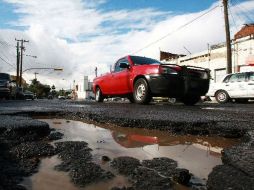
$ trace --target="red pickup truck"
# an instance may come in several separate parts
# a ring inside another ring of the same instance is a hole
[[[166,97],[175,98],[187,105],[194,105],[200,100],[200,96],[206,95],[209,87],[210,71],[199,67],[172,65],[174,64],[164,64],[154,59],[137,56],[130,56],[130,55],[120,59],[116,62],[112,71],[104,75],[95,78],[93,82],[93,90],[95,94],[95,98],[97,102],[103,102],[104,98],[111,97],[126,97],[133,103],[146,104],[150,102],[153,97]]]

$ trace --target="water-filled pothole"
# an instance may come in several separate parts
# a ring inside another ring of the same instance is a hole
[[[88,190],[110,189],[113,187],[121,187],[130,185],[127,178],[118,174],[111,168],[109,163],[102,161],[101,157],[106,156],[112,159],[121,156],[130,156],[142,160],[152,159],[158,157],[167,157],[177,161],[178,167],[188,169],[193,175],[191,179],[191,183],[205,185],[208,175],[216,165],[221,164],[221,149],[240,143],[238,139],[228,139],[220,137],[213,137],[193,136],[189,135],[183,136],[176,136],[162,131],[131,128],[125,128],[107,125],[98,127],[92,124],[88,124],[78,121],[70,121],[63,119],[40,119],[50,124],[50,127],[56,129],[64,134],[63,139],[56,141],[85,141],[92,150],[93,162],[100,165],[102,169],[115,173],[116,177],[106,182],[101,182],[81,188],[74,185],[66,172],[61,172],[54,170],[54,167],[62,162],[55,156],[48,158],[42,160],[38,173],[24,180],[23,185],[29,189],[34,190],[51,189],[58,190],[56,189],[77,190],[81,189]],[[174,189],[186,189],[184,186],[178,185]]]

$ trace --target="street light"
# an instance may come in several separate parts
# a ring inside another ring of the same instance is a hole
[[[63,71],[63,68],[41,68],[37,67],[39,68],[30,68],[26,69],[23,71],[21,72],[23,73],[29,70],[50,70],[59,71]]]

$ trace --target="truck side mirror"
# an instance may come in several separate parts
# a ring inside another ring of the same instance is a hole
[[[129,65],[126,63],[120,63],[119,67],[122,68],[129,68]]]

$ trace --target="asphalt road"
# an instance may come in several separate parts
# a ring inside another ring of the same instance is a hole
[[[162,102],[152,103],[148,105],[142,105],[132,104],[127,101],[125,102],[110,102],[98,103],[91,101],[83,101],[61,100],[56,99],[52,100],[43,99],[33,100],[0,100],[0,114],[14,112],[19,112],[36,111],[40,112],[49,111],[90,111],[94,113],[110,112],[107,114],[117,115],[122,118],[122,113],[126,114],[130,117],[147,118],[147,116],[156,118],[161,119],[165,119],[164,116],[166,115],[171,116],[174,112],[174,115],[181,115],[180,118],[184,119],[183,116],[186,118],[193,119],[195,118],[188,118],[193,115],[199,115],[198,119],[199,118],[207,118],[212,115],[221,115],[221,117],[226,116],[225,120],[229,116],[240,115],[239,119],[252,117],[254,114],[254,102],[243,104],[236,103],[218,104],[213,102],[209,102],[199,103],[194,106],[186,106],[180,103],[171,104]],[[182,114],[185,112],[184,116]]]
[[[254,187],[254,123],[253,119],[254,113],[254,103],[244,104],[228,103],[228,104],[204,103],[200,103],[195,106],[188,106],[178,103],[174,104],[166,103],[155,103],[147,105],[142,105],[132,104],[128,102],[109,102],[101,103],[80,101],[62,100],[58,100],[10,101],[1,100],[0,103],[0,117],[1,121],[0,126],[7,128],[9,126],[6,121],[11,122],[11,117],[16,117],[17,115],[26,116],[57,116],[61,118],[82,120],[103,123],[115,124],[124,127],[130,127],[156,129],[172,132],[178,134],[209,135],[217,135],[227,137],[235,137],[243,139],[241,144],[228,149],[223,150],[222,155],[223,164],[216,167],[209,175],[207,185],[208,189],[249,189],[249,187]],[[17,123],[19,124],[17,117]]]

